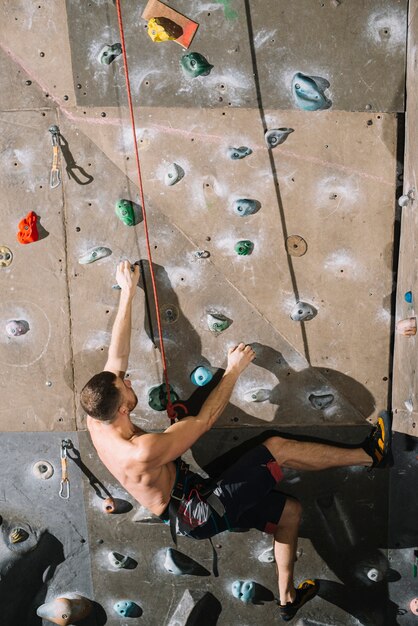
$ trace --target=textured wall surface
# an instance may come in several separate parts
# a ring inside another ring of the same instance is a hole
[[[182,400],[194,393],[189,373],[197,366],[223,367],[227,348],[241,340],[254,345],[258,358],[244,373],[218,426],[193,448],[194,462],[212,472],[220,471],[216,457],[269,429],[352,444],[361,440],[390,395],[394,223],[399,134],[397,113],[404,110],[407,0],[297,0],[291,3],[233,0],[168,3],[200,24],[190,51],[201,52],[214,67],[208,76],[186,78],[179,64],[185,51],[174,42],[152,43],[141,17],[145,2],[122,1],[152,253],[157,279],[170,381]],[[94,613],[81,624],[145,624],[149,626],[269,626],[277,623],[275,567],[257,560],[271,538],[257,531],[223,534],[216,538],[220,576],[213,577],[211,544],[179,538],[178,550],[197,562],[195,575],[173,576],[163,568],[166,548],[173,547],[168,530],[129,497],[100,464],[86,432],[77,397],[87,379],[103,367],[119,297],[113,274],[119,259],[142,260],[144,285],[135,301],[129,375],[139,399],[132,421],[145,429],[165,429],[168,417],[148,407],[148,390],[163,378],[142,222],[128,228],[114,215],[115,202],[122,197],[140,203],[121,56],[108,66],[97,61],[102,46],[120,41],[112,0],[16,2],[5,1],[0,9],[2,218],[0,244],[13,252],[11,265],[0,268],[0,447],[2,535],[0,601],[6,608],[5,626],[41,626],[35,610],[44,602],[72,590],[96,601]],[[293,621],[299,626],[405,626],[416,622],[408,604],[418,592],[411,571],[417,538],[413,515],[401,516],[417,466],[413,438],[399,435],[392,474],[355,468],[311,474],[287,471],[283,490],[300,498],[305,508],[295,577],[319,577],[322,591]],[[413,435],[414,338],[400,338],[395,359],[393,400],[397,429]],[[303,111],[291,85],[297,72],[329,81],[321,94],[327,110]],[[41,538],[35,549],[10,569],[10,528],[31,524],[30,538]],[[71,490],[69,502],[58,497],[60,441],[68,436],[75,443],[68,462]],[[57,123],[60,130],[61,185],[53,190],[48,184],[53,152],[48,128]],[[31,210],[39,216],[40,241],[26,245],[16,242],[18,223]],[[246,605],[233,598],[229,587],[238,577],[257,581],[258,603]],[[406,189],[415,186],[414,108],[408,114]],[[413,288],[413,272],[402,256],[397,318],[403,314],[403,292]],[[140,617],[122,620],[113,610],[114,601],[132,599],[142,608]],[[209,331],[205,318],[210,310],[232,319],[232,325],[217,337]],[[413,209],[404,213],[401,248],[414,249]],[[137,561],[135,569],[118,570],[109,565],[109,550],[128,555]],[[265,129],[292,128],[284,143],[270,150],[264,139]],[[315,307],[314,319],[297,323],[289,317],[298,300]],[[32,467],[37,460],[48,460],[56,470],[49,482],[33,478]],[[256,199],[259,211],[243,218],[232,211],[238,198]],[[83,266],[77,260],[95,246],[107,246],[112,255]],[[308,250],[300,257],[289,254],[288,236],[303,236]],[[167,169],[174,162],[182,169],[183,177],[174,187],[163,184]],[[102,508],[108,494],[121,500],[123,513],[108,516]],[[23,336],[7,336],[9,320],[25,320],[30,328]],[[237,256],[233,245],[246,238],[255,244],[251,256]],[[268,389],[269,400],[249,403],[244,394],[257,388]],[[311,405],[310,394],[334,396],[331,405],[321,410]],[[253,152],[243,160],[231,160],[227,149],[248,146]],[[384,575],[381,583],[371,583],[366,573],[374,566]],[[410,39],[408,62],[411,75],[415,68],[415,45]],[[35,574],[29,584],[23,565],[26,559]],[[164,314],[168,307],[179,314],[174,323]],[[416,26],[414,2],[410,5],[412,32]],[[196,258],[197,250],[207,250],[208,258]]]

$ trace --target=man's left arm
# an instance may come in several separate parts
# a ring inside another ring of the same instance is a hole
[[[132,272],[130,261],[123,261],[118,266],[116,274],[116,279],[121,289],[119,305],[116,317],[113,326],[110,346],[109,348],[107,361],[104,368],[105,371],[110,371],[123,378],[127,369],[130,350],[132,315],[132,301],[137,289],[139,274],[139,266],[135,265]]]

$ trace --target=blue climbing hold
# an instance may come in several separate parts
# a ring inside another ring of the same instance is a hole
[[[292,83],[292,90],[297,106],[303,110],[312,111],[327,109],[332,106],[332,102],[324,94],[324,90],[329,88],[330,84],[327,80],[321,77],[309,76],[299,72],[294,75]]]
[[[114,604],[113,607],[117,614],[123,617],[137,617],[141,616],[142,612],[141,608],[134,602],[129,600],[122,600],[124,601],[119,601]]]
[[[232,585],[232,593],[234,597],[239,599],[245,603],[249,603],[254,599],[255,595],[255,581],[246,581],[236,580]]]
[[[252,199],[236,199],[233,204],[233,212],[240,216],[245,216],[253,214],[257,212],[262,205],[256,200]]]
[[[199,366],[192,372],[190,377],[193,384],[199,386],[203,386],[207,384],[212,380],[213,376],[212,372],[207,368],[203,366]]]
[[[413,292],[409,291],[405,293],[404,297],[406,302],[408,303],[412,303],[413,298],[412,293]]]

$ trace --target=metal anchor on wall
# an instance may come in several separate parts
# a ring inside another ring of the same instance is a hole
[[[50,174],[50,188],[55,188],[59,186],[61,182],[60,160],[59,155],[59,148],[60,144],[59,141],[60,131],[58,125],[53,125],[49,127],[49,132],[51,133],[51,137],[53,149],[53,156],[51,169]]]

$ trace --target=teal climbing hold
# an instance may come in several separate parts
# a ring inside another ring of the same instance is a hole
[[[212,380],[213,376],[212,372],[207,368],[203,366],[199,366],[192,372],[190,377],[192,383],[198,386],[203,386],[207,384]]]
[[[182,68],[186,75],[194,78],[200,76],[204,76],[209,74],[214,66],[210,64],[204,56],[199,53],[194,52],[183,55],[181,59],[181,64]]]
[[[310,394],[309,398],[308,398],[312,406],[316,409],[322,410],[326,408],[332,404],[334,400],[334,394],[325,394],[321,395],[317,394]]]
[[[247,580],[248,581],[236,580],[232,585],[232,593],[234,597],[239,599],[245,603],[249,603],[254,599],[255,595],[255,582]]]
[[[130,200],[123,199],[119,199],[115,205],[115,212],[117,216],[125,225],[130,226],[135,225],[135,216],[133,204]]]
[[[283,143],[292,132],[295,130],[291,128],[277,128],[279,129],[274,129],[266,131],[265,135],[265,139],[266,143],[269,148],[273,148]]]
[[[99,62],[106,65],[110,65],[118,56],[122,54],[122,47],[120,43],[117,43],[112,45],[105,45],[100,51],[98,57]]]
[[[232,321],[223,315],[219,313],[207,313],[207,322],[209,330],[217,334],[224,331],[231,325]]]
[[[238,215],[242,217],[244,216],[251,215],[257,212],[262,205],[256,200],[252,199],[236,199],[233,204],[233,211]]]
[[[294,75],[292,83],[292,90],[297,106],[303,110],[312,111],[327,109],[332,106],[332,102],[324,94],[325,89],[329,88],[330,84],[327,80],[321,77],[308,76],[299,72]]]
[[[141,608],[134,602],[129,600],[122,600],[115,603],[113,607],[116,613],[122,617],[128,617],[132,618],[141,616],[142,612]]]
[[[248,240],[241,240],[236,243],[234,247],[236,253],[240,256],[245,256],[249,255],[253,252],[254,246],[253,242],[252,242]]]
[[[227,152],[228,156],[233,160],[239,160],[244,158],[247,156],[251,155],[253,151],[249,148],[245,146],[240,146],[242,147],[234,148],[229,148]]]
[[[409,291],[405,293],[404,298],[407,303],[412,303],[413,299],[412,291]]]
[[[165,384],[161,384],[150,389],[148,396],[148,403],[151,408],[157,411],[162,411],[166,410],[168,401],[167,389]],[[180,399],[170,384],[170,398],[171,402],[176,402]]]
[[[100,246],[92,249],[79,258],[78,262],[81,264],[89,264],[94,262],[102,258],[104,258],[112,254],[112,250],[106,247]]]

